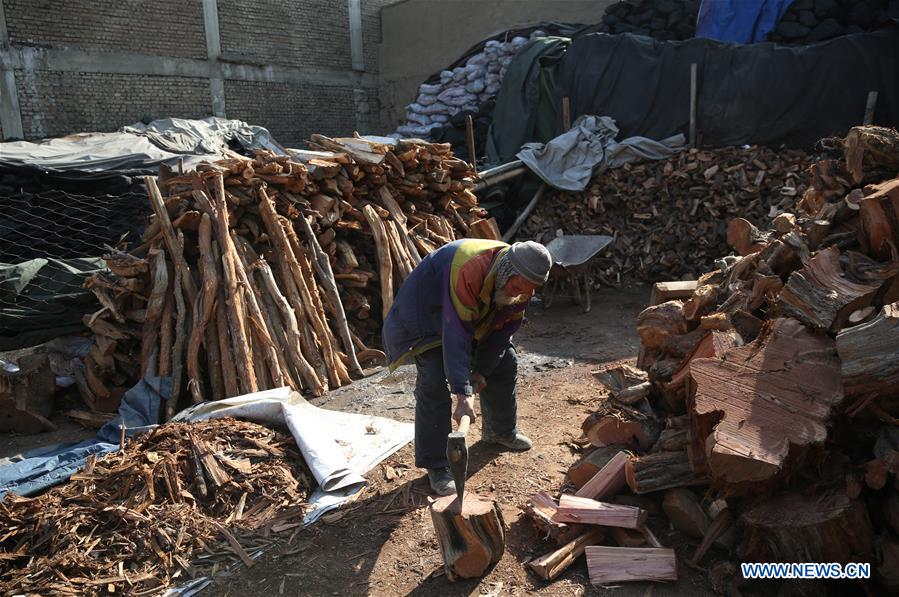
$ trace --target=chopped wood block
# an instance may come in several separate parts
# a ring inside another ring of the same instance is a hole
[[[697,288],[689,299],[683,304],[683,312],[684,316],[687,320],[694,321],[699,319],[715,307],[719,294],[719,289],[716,285],[706,284]]]
[[[868,561],[872,553],[873,533],[871,522],[863,501],[851,500],[844,494],[812,495],[806,497],[794,492],[789,492],[772,497],[768,496],[757,505],[744,511],[740,518],[745,527],[741,557],[744,561],[809,562],[833,562]]]
[[[552,580],[567,568],[584,553],[585,548],[601,540],[603,536],[603,529],[593,528],[582,534],[556,550],[530,561],[527,566],[545,580]]]
[[[627,485],[625,471],[629,456],[625,451],[620,451],[582,487],[576,492],[575,496],[593,499],[600,499],[614,495]]]
[[[691,490],[680,488],[674,488],[666,491],[662,506],[665,513],[674,528],[691,537],[701,539],[707,531],[710,523],[695,494]]]
[[[601,447],[615,445],[638,447],[645,450],[650,447],[658,436],[659,431],[652,421],[646,420],[627,419],[614,415],[605,415],[595,416],[591,415],[584,423],[582,428],[586,436],[594,446]]]
[[[643,494],[670,488],[703,485],[708,484],[709,480],[705,475],[695,472],[691,466],[690,460],[685,451],[673,452],[662,451],[649,454],[639,457],[631,457],[628,462],[626,470],[626,476],[628,485],[634,493]]]
[[[620,451],[618,447],[614,446],[606,446],[599,448],[594,448],[570,466],[566,475],[568,479],[575,487],[579,489],[591,479]]]
[[[677,581],[676,557],[673,549],[665,548],[635,548],[596,546],[587,546],[585,550],[590,581],[594,586],[617,582],[640,581]]]
[[[611,528],[611,535],[616,544],[620,547],[639,547],[648,545],[647,537],[642,531],[643,527],[639,530],[616,527]]]
[[[804,268],[792,274],[779,296],[776,305],[783,314],[793,317],[813,328],[821,330],[842,329],[848,321],[849,316],[856,310],[868,306],[881,285],[856,283],[848,280],[841,269],[839,248],[832,246],[815,254]]]
[[[899,396],[899,301],[884,306],[873,320],[843,330],[837,335],[836,346],[840,359],[843,384],[846,397],[858,397],[873,393],[882,397]]]
[[[561,495],[559,506],[554,519],[563,522],[637,529],[645,523],[647,516],[646,512],[639,508],[602,502],[588,498],[566,495]]]
[[[639,314],[637,321],[637,329],[643,348],[651,350],[662,350],[675,338],[687,333],[687,324],[683,311],[683,304],[679,301],[669,301],[648,308]]]
[[[549,538],[558,544],[565,544],[583,531],[581,525],[569,524],[553,520],[559,508],[557,502],[547,492],[539,492],[528,499],[520,508],[528,517],[532,523],[543,536]]]
[[[653,285],[650,298],[650,306],[654,306],[670,300],[682,299],[686,299],[690,298],[697,287],[697,281],[670,281],[666,282],[658,282]]]
[[[827,436],[827,422],[833,411],[843,400],[842,381],[834,341],[827,337],[814,334],[796,320],[783,318],[774,320],[769,331],[750,344],[726,350],[722,358],[696,359],[692,361],[690,374],[695,388],[691,413],[694,440],[702,449],[710,475],[714,480],[731,485],[769,480],[790,464],[787,459],[791,451],[823,443]]]
[[[881,167],[886,167],[895,171],[899,168],[899,135],[896,130],[884,127],[866,125],[854,127],[850,130],[843,142],[843,146],[847,170],[851,173],[853,182],[857,184],[861,182],[866,170]]]
[[[667,383],[662,384],[664,397],[671,408],[682,412],[686,405],[686,384],[690,375],[690,365],[695,359],[719,357],[728,349],[742,344],[738,334],[734,332],[720,332],[714,331],[702,337],[685,358],[682,364]]]
[[[445,566],[447,578],[452,581],[467,578],[476,578],[482,576],[491,565],[499,561],[505,549],[505,531],[501,512],[494,501],[485,499],[472,494],[465,494],[460,510],[457,496],[453,495],[440,498],[431,504],[430,513]]]
[[[502,234],[494,217],[489,219],[483,219],[475,220],[470,223],[468,237],[473,238],[478,238],[492,240],[502,240]]]

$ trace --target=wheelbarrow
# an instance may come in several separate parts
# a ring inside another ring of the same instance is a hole
[[[570,281],[573,287],[575,300],[582,306],[585,313],[590,311],[591,266],[595,256],[613,241],[613,237],[602,235],[566,235],[555,238],[545,246],[553,259],[553,264],[548,282],[544,289],[543,297],[544,307],[549,308],[552,304],[559,284],[564,280]],[[580,288],[583,283],[583,301]]]

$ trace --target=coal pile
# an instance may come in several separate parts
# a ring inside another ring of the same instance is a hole
[[[695,27],[700,0],[629,0],[615,3],[607,8],[601,23],[595,31],[614,34],[630,33],[652,37],[659,40],[686,40],[695,36]]]
[[[796,0],[785,13],[774,31],[769,34],[768,40],[788,44],[802,44],[819,42],[839,36],[875,30],[888,24],[890,20],[888,13],[888,0]]]

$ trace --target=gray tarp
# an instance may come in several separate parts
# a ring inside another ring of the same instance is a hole
[[[561,190],[582,191],[587,187],[593,173],[602,169],[618,167],[628,162],[665,159],[682,150],[685,142],[684,136],[680,134],[658,141],[642,137],[629,137],[619,142],[615,140],[619,132],[614,120],[606,116],[601,117],[586,115],[578,118],[570,130],[545,144],[529,143],[516,155],[520,160],[549,185]]]
[[[113,133],[83,133],[39,142],[19,141],[0,144],[0,167],[15,168],[30,168],[57,173],[79,173],[85,176],[106,174],[113,172],[132,175],[141,173],[153,174],[163,162],[173,166],[183,159],[188,170],[193,162],[219,158],[231,141],[249,150],[264,148],[283,154],[283,149],[273,141],[269,132],[263,127],[253,126],[241,121],[210,117],[202,120],[172,119],[159,119],[148,124],[136,123]]]

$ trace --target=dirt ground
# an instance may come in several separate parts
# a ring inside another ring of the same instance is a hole
[[[548,311],[535,304],[528,311],[529,322],[515,340],[520,354],[519,399],[519,426],[534,441],[535,447],[527,453],[502,453],[480,443],[480,430],[473,427],[469,437],[470,461],[466,489],[498,500],[508,527],[506,552],[500,562],[482,579],[451,584],[443,574],[441,558],[428,513],[428,487],[424,472],[414,467],[412,445],[407,446],[370,472],[371,485],[356,502],[296,535],[292,543],[264,554],[253,567],[218,577],[203,594],[230,596],[259,595],[522,595],[610,595],[623,596],[706,595],[704,575],[683,568],[679,582],[667,584],[632,583],[614,588],[590,587],[583,558],[553,583],[547,583],[528,573],[522,563],[551,549],[520,514],[518,505],[538,490],[558,491],[563,482],[566,469],[578,456],[572,440],[578,436],[580,423],[602,399],[600,387],[590,374],[601,365],[634,358],[639,345],[633,322],[648,301],[649,288],[596,291],[591,314],[585,314],[562,298]],[[414,370],[404,368],[388,379],[383,374],[328,395],[319,405],[412,421]],[[650,519],[650,525],[664,545],[678,544],[679,557],[695,547],[686,545],[659,519]]]

